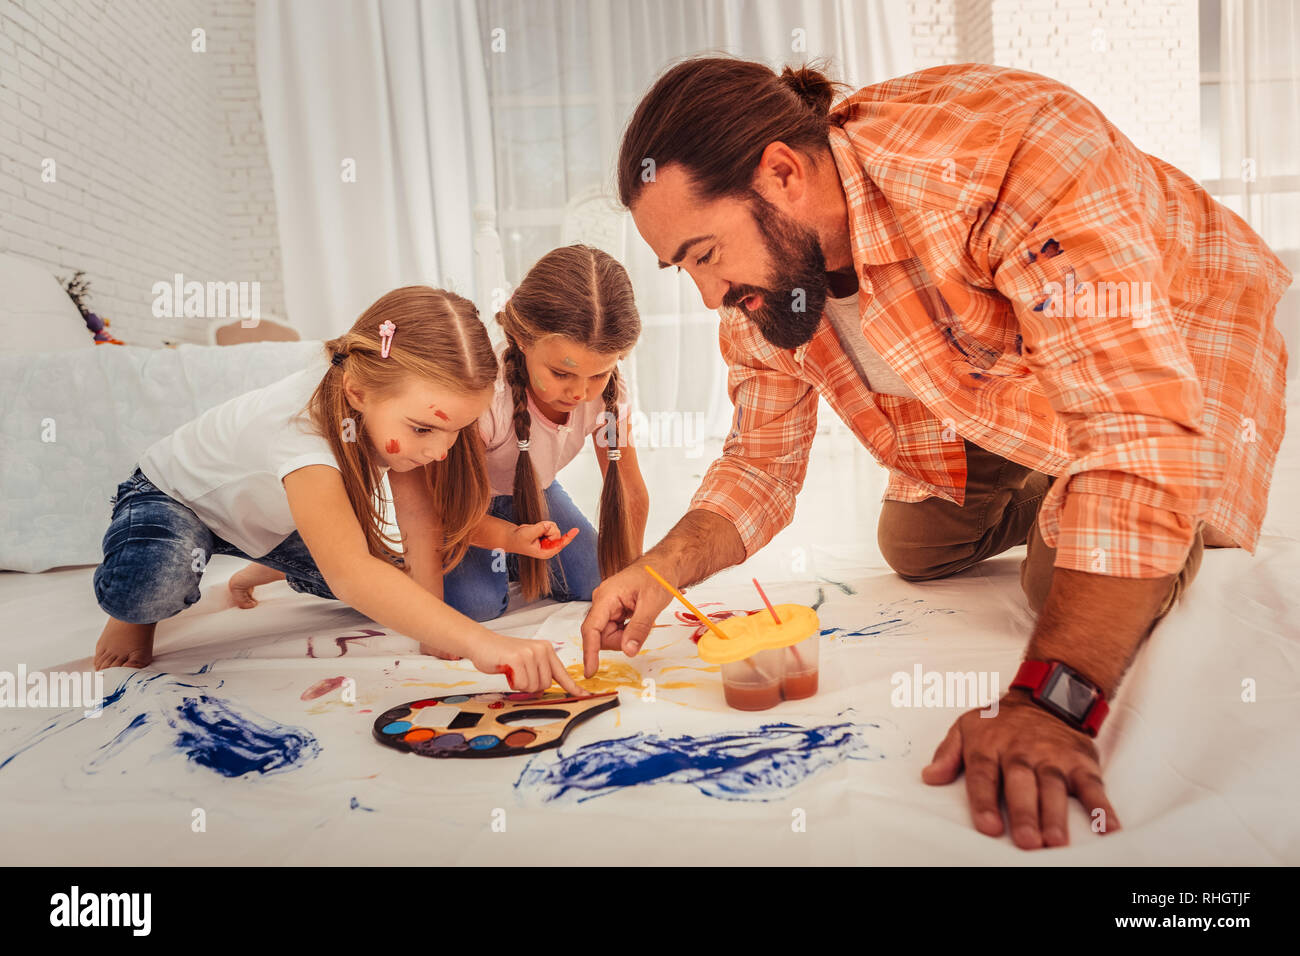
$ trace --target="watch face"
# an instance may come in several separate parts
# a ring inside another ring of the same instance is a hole
[[[1089,711],[1095,696],[1093,688],[1076,680],[1063,668],[1058,668],[1041,694],[1042,699],[1049,702],[1077,721],[1082,721]]]

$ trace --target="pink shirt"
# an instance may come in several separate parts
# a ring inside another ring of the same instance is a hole
[[[600,399],[581,403],[569,413],[565,424],[556,424],[541,412],[529,393],[528,404],[531,420],[529,451],[540,489],[548,489],[558,473],[578,455],[589,436],[603,427],[604,402]],[[480,432],[487,448],[487,468],[493,495],[513,494],[514,475],[519,453],[513,423],[514,406],[512,389],[505,384],[503,367],[498,376],[493,402],[479,420]],[[618,400],[620,434],[625,435],[629,407],[624,377],[620,374]]]

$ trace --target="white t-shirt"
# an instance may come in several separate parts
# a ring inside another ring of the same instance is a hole
[[[827,297],[823,313],[835,330],[843,348],[870,391],[910,398],[916,398],[914,393],[863,336],[859,308],[859,296],[856,294],[840,298]]]
[[[548,489],[558,473],[578,455],[589,436],[604,426],[604,402],[601,398],[581,403],[569,413],[565,424],[556,424],[541,412],[529,393],[528,406],[531,418],[529,453],[540,488]],[[514,406],[512,389],[505,383],[505,364],[501,362],[493,402],[479,420],[480,431],[487,450],[487,468],[493,496],[513,494],[514,475],[519,453],[513,423]],[[627,434],[628,400],[624,376],[620,373],[617,403],[619,411],[619,435]],[[497,346],[498,360],[507,345],[503,342]]]
[[[308,465],[319,464],[340,467],[326,439],[315,429],[307,412],[302,411],[330,365],[323,355],[306,368],[269,385],[238,396],[212,408],[149,447],[138,461],[141,470],[160,490],[191,508],[212,531],[252,558],[265,556],[296,529],[282,481],[287,474]]]

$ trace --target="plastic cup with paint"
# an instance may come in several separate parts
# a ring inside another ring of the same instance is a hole
[[[775,615],[767,610],[744,617],[734,617],[715,623],[724,636],[708,631],[699,640],[699,656],[707,662],[719,664],[727,704],[739,710],[763,710],[774,706],[784,699],[804,699],[816,693],[819,675],[817,645],[820,627],[816,612],[806,606],[784,604],[774,607]]]
[[[782,652],[783,677],[782,682],[782,695],[784,699],[791,700],[810,698],[816,694],[819,684],[819,633],[815,633],[800,642],[784,648]]]

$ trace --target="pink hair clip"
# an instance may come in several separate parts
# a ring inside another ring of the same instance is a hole
[[[388,358],[391,350],[392,340],[396,330],[396,325],[389,320],[385,320],[379,327],[379,332],[382,346],[381,353],[382,358]]]

